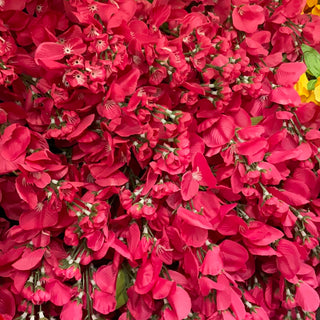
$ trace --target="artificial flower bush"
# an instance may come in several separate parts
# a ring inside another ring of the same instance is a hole
[[[319,305],[320,141],[319,76],[313,70],[320,45],[320,22],[315,1],[295,0],[196,0],[111,0],[107,1],[79,0],[1,0],[0,76],[0,201],[2,215],[0,225],[0,320],[53,319],[219,320],[314,319]]]

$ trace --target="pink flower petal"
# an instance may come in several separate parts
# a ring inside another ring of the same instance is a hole
[[[180,206],[177,212],[178,217],[179,217],[190,225],[205,229],[212,229],[212,226],[208,220],[205,216],[201,214],[195,213]]]
[[[93,297],[93,307],[96,311],[106,315],[115,310],[116,308],[116,304],[115,293],[113,294],[106,293],[98,290],[95,290],[92,299]]]
[[[31,270],[41,261],[45,251],[45,249],[41,248],[43,249],[38,249],[34,251],[31,251],[31,249],[26,249],[21,258],[16,261],[12,265],[15,269],[23,271],[24,270]]]
[[[319,298],[319,294],[310,286],[307,283],[303,282],[299,282],[296,287],[296,290],[295,299],[297,303],[304,311],[311,312],[315,312],[319,307],[320,302]]]
[[[117,272],[113,264],[109,264],[107,265],[101,266],[94,275],[94,279],[98,286],[101,290],[107,293],[114,293],[116,288]]]
[[[296,279],[296,275],[300,268],[301,264],[300,255],[298,250],[296,246],[290,241],[285,239],[281,239],[278,244],[277,248],[277,252],[281,254],[282,255],[277,257],[277,265],[278,269],[285,278],[289,281],[293,279]]]
[[[158,278],[157,282],[152,290],[152,295],[154,299],[158,299],[157,300],[166,298],[169,294],[174,283],[174,282],[167,280],[163,278]]]
[[[52,42],[42,42],[37,48],[35,54],[35,60],[37,63],[41,60],[45,61],[48,60],[58,60],[62,59],[65,55],[63,47],[63,45],[61,44],[56,43]]]
[[[279,85],[288,86],[292,86],[298,81],[300,77],[306,70],[306,66],[304,63],[300,62],[293,62],[291,63],[282,63],[277,70],[275,74],[275,78],[276,82]]]
[[[180,224],[181,236],[182,240],[189,246],[195,247],[199,247],[203,246],[208,237],[208,230],[198,227],[192,225],[186,222],[182,222],[181,226]]]
[[[183,175],[181,183],[181,195],[183,200],[186,201],[187,201],[191,199],[196,195],[199,190],[199,183],[193,178],[192,173],[190,170]]]
[[[187,317],[191,310],[191,301],[190,297],[186,291],[182,288],[178,286],[175,287],[177,288],[173,288],[169,296],[168,297],[168,301],[175,311],[179,320],[181,320]]]
[[[236,29],[240,31],[243,31],[249,33],[254,33],[257,29],[260,24],[264,23],[265,19],[264,8],[258,5],[249,5],[245,4],[235,8],[233,11],[232,16],[233,24]]]
[[[50,279],[48,283],[46,284],[45,289],[49,292],[51,296],[50,301],[56,305],[61,306],[69,302],[71,298],[72,294],[72,289],[58,280],[54,279]]]
[[[219,245],[220,249],[220,253],[224,265],[224,269],[229,272],[234,272],[239,270],[244,266],[247,261],[249,257],[247,250],[241,245],[234,241],[230,240],[225,240]]]
[[[193,160],[193,172],[198,170],[201,178],[200,183],[211,188],[217,187],[216,186],[216,179],[212,172],[204,155],[198,152],[195,156]]]
[[[233,138],[235,131],[235,124],[233,118],[229,116],[223,115],[222,114],[220,118],[217,122],[204,132],[203,137],[205,144],[209,147],[214,147],[223,145],[227,143]]]
[[[5,319],[11,319],[14,317],[16,310],[16,305],[15,300],[12,294],[9,290],[5,288],[1,288],[0,291],[0,316],[3,315],[8,317],[4,318]]]
[[[220,255],[220,247],[218,246],[214,246],[210,251],[209,249],[206,255],[200,268],[201,273],[204,275],[210,275],[215,276],[219,274],[222,271],[223,267],[223,263],[222,259]]]
[[[71,320],[69,319],[76,320],[82,320],[82,304],[81,304],[76,301],[70,301],[64,305],[61,312],[60,316],[61,320]]]

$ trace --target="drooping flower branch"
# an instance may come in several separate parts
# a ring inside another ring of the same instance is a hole
[[[318,61],[320,44],[318,5],[312,1],[293,0],[223,1],[111,0],[107,1],[79,0],[5,0],[0,2],[0,206],[0,319],[91,319],[173,320],[192,319],[224,320],[231,319],[314,319],[319,304],[320,142]]]

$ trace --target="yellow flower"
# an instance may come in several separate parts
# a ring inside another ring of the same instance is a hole
[[[316,0],[307,0],[307,4],[309,8],[313,7],[318,4],[318,1]]]
[[[301,75],[298,81],[295,85],[294,87],[296,91],[297,91],[301,98],[302,103],[303,102],[307,102],[307,98],[309,97],[310,93],[308,89],[307,90],[308,79],[306,73],[305,73]]]
[[[307,89],[307,85],[309,81],[307,77],[306,73],[305,73],[300,76],[300,77],[297,83],[296,83],[294,87],[295,89],[298,93],[301,99],[302,104],[303,103],[314,102],[315,104],[320,105],[320,77],[317,78],[317,82],[316,82],[314,90],[311,90],[311,91]]]
[[[315,8],[314,6],[311,12],[312,15],[315,15],[320,16],[320,5],[316,5]]]
[[[318,77],[317,80],[316,85],[315,83],[314,96],[315,100],[317,104],[320,104],[320,77]]]

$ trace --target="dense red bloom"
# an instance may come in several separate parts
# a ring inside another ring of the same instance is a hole
[[[251,320],[315,318],[319,303],[320,170],[319,165],[320,150],[319,67],[320,42],[316,10],[311,1],[306,1],[202,0],[195,1],[73,0],[0,0],[0,319],[6,319],[119,319],[123,320],[242,319]]]

